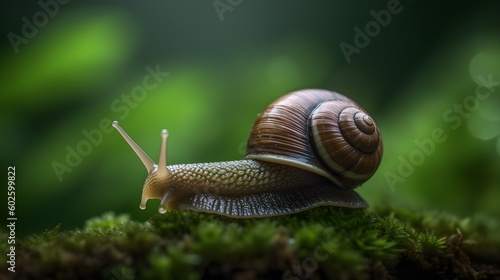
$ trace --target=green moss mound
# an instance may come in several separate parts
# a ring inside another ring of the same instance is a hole
[[[145,279],[426,279],[498,279],[500,275],[500,238],[498,221],[478,217],[462,219],[444,213],[418,213],[410,211],[381,208],[368,211],[327,208],[318,208],[295,215],[260,219],[232,219],[216,215],[191,212],[172,212],[152,217],[149,221],[142,223],[131,221],[127,215],[116,215],[110,213],[88,220],[84,228],[63,232],[58,227],[45,233],[22,240],[16,255],[16,273],[8,272],[4,253],[2,258],[0,278],[13,279],[109,279],[122,280]]]

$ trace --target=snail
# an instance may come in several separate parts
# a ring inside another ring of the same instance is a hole
[[[380,163],[383,151],[383,147],[378,127],[371,117],[360,106],[350,99],[338,93],[326,90],[308,89],[293,92],[283,96],[272,103],[259,115],[252,128],[247,145],[246,159],[237,161],[167,165],[166,160],[166,153],[168,133],[164,128],[161,133],[162,139],[158,164],[154,163],[144,151],[137,145],[114,120],[113,125],[128,143],[142,161],[149,173],[143,187],[140,209],[145,209],[148,199],[161,199],[158,211],[163,214],[168,210],[188,210],[213,213],[238,218],[263,217],[290,214],[325,205],[353,208],[365,208],[369,205],[353,189],[366,181],[374,174]]]

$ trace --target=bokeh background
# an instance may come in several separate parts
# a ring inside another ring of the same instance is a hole
[[[347,59],[339,45],[345,43],[355,47],[356,26],[363,30],[374,18],[373,14],[398,3],[391,1],[77,1],[41,1],[59,4],[48,8],[52,14],[43,19],[44,8],[36,1],[2,2],[0,24],[2,39],[0,49],[0,111],[2,178],[6,185],[7,166],[16,165],[17,230],[19,236],[42,232],[61,223],[63,228],[81,227],[86,219],[107,211],[130,214],[132,218],[142,221],[156,213],[159,201],[150,201],[145,212],[138,208],[142,186],[146,173],[144,166],[116,131],[102,131],[99,123],[117,119],[134,140],[156,161],[158,157],[161,129],[167,128],[170,133],[168,152],[169,164],[243,159],[246,139],[256,115],[268,104],[285,93],[302,88],[324,88],[348,95],[366,108],[378,123],[383,137],[385,150],[383,161],[374,177],[357,190],[374,207],[388,204],[415,210],[439,210],[472,217],[482,216],[497,217],[500,212],[500,49],[500,5],[494,1],[401,1],[397,13],[360,48]],[[148,67],[170,73],[138,101],[129,104],[123,99],[144,82]],[[416,142],[430,138],[435,128],[443,131],[447,139],[422,157]],[[73,168],[66,163],[68,149],[77,149],[87,152]],[[87,150],[81,143],[88,140],[83,131],[103,134]],[[55,162],[72,169],[58,177],[54,169]],[[405,171],[401,163],[412,158],[415,165]],[[35,31],[25,27],[26,21],[39,23]],[[466,102],[462,114],[453,110]],[[7,190],[1,194],[4,204]],[[23,27],[30,38],[23,36]]]

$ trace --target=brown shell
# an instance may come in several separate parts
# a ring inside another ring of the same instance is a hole
[[[268,106],[259,116],[254,124],[248,141],[246,158],[279,163],[301,168],[326,177],[337,185],[353,188],[362,184],[374,174],[380,163],[383,150],[382,143],[377,125],[364,109],[348,98],[338,93],[324,90],[301,90],[285,95]]]

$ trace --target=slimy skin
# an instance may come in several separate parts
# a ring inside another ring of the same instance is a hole
[[[204,163],[174,165],[168,166],[171,176],[169,185],[180,190],[190,190],[196,192],[193,186],[203,186],[203,190],[212,194],[229,195],[233,196],[249,194],[257,192],[267,192],[275,190],[281,190],[285,188],[294,188],[303,186],[312,181],[319,182],[322,178],[303,170],[287,166],[252,160],[235,161]]]
[[[337,186],[320,176],[294,167],[273,163],[254,160],[172,165],[167,167],[169,178],[159,179],[156,175],[156,167],[148,177],[144,185],[141,203],[141,208],[145,208],[148,199],[162,199],[158,210],[161,214],[169,210],[181,210],[186,209],[197,211],[209,212],[234,217],[259,217],[279,215],[284,211],[292,213],[306,210],[312,206],[327,205],[334,205],[353,208],[362,208],[367,207],[367,203],[352,190]]]
[[[169,176],[167,180],[158,179],[154,171],[147,177],[143,189],[143,200],[154,199],[162,199],[167,192],[171,196],[167,199],[174,199],[174,193],[181,195],[190,195],[204,193],[215,195],[231,196],[246,195],[259,192],[269,192],[274,190],[278,190],[301,187],[313,181],[318,182],[324,179],[311,173],[300,169],[282,165],[252,160],[187,164],[183,164],[167,166],[169,172]]]

